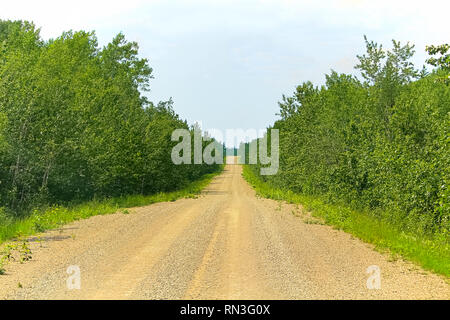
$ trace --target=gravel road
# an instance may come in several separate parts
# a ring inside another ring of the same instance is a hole
[[[5,275],[0,276],[0,298],[7,299],[450,299],[450,286],[446,280],[405,261],[395,260],[346,233],[321,224],[297,206],[258,198],[241,176],[241,165],[227,165],[223,174],[215,178],[209,187],[196,199],[186,199],[130,209],[130,214],[119,213],[94,217],[67,225],[62,228],[41,235],[41,242],[36,237],[29,240],[34,255],[31,261],[22,264],[13,262],[7,265]],[[367,289],[367,279],[372,276],[365,272],[371,266],[380,271],[380,289]],[[74,279],[67,272],[69,266],[80,271],[80,289],[68,289],[67,278]]]

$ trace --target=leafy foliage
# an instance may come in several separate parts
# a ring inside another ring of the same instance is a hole
[[[65,32],[57,38],[45,41],[40,38],[39,32],[32,23],[19,21],[0,21],[0,207],[16,216],[28,212],[33,208],[42,205],[109,197],[117,197],[132,194],[148,194],[180,188],[207,173],[217,170],[219,165],[176,166],[172,163],[170,155],[173,144],[169,136],[174,129],[189,127],[173,110],[171,101],[154,104],[141,94],[148,90],[152,72],[147,60],[139,58],[137,42],[127,42],[123,34],[119,34],[103,48],[99,48],[95,34],[91,32]]]
[[[280,130],[280,169],[278,175],[260,177],[275,187],[307,195],[326,196],[330,202],[349,204],[408,232],[442,236],[448,240],[450,229],[450,195],[449,191],[450,173],[450,86],[444,81],[438,81],[446,73],[445,64],[438,62],[440,67],[428,75],[415,69],[410,60],[414,52],[412,46],[393,41],[393,49],[386,51],[379,45],[366,39],[367,53],[358,57],[360,63],[355,67],[360,70],[364,80],[360,81],[354,76],[332,72],[326,76],[326,84],[319,88],[308,82],[298,86],[292,97],[286,97],[279,103],[281,119],[272,127]],[[252,167],[255,173],[259,173],[259,164]],[[443,53],[443,48],[429,51]]]
[[[427,46],[425,50],[429,53],[427,54],[434,55],[438,54],[442,55],[438,58],[434,57],[429,57],[431,58],[427,59],[427,63],[433,66],[442,68],[448,70],[446,71],[450,70],[450,53],[446,53],[450,50],[450,45],[448,44],[442,44],[444,45],[433,46],[435,45]]]

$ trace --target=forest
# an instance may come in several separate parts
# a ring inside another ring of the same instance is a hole
[[[427,62],[432,70],[418,69],[411,62],[414,52],[414,46],[393,41],[390,51],[365,37],[366,53],[357,57],[359,61],[355,68],[359,76],[338,73],[332,70],[326,77],[325,84],[319,87],[310,82],[305,82],[298,86],[292,96],[283,96],[279,104],[279,119],[271,128],[280,129],[280,168],[277,175],[259,176],[259,165],[251,165],[250,169],[262,182],[284,191],[320,198],[331,204],[344,204],[348,207],[362,211],[379,221],[385,222],[408,234],[433,236],[448,241],[450,228],[450,62],[449,45],[427,46],[426,50],[429,55]],[[338,219],[345,221],[346,212],[342,211]]]
[[[37,208],[131,195],[147,195],[176,190],[208,174],[219,170],[220,165],[175,165],[171,160],[171,150],[178,142],[170,140],[174,129],[186,128],[194,134],[195,126],[190,126],[175,113],[172,100],[154,103],[147,98],[153,71],[147,59],[139,58],[137,43],[127,41],[121,32],[103,48],[99,46],[94,32],[65,32],[55,39],[43,40],[34,24],[26,21],[0,21],[0,224],[5,220],[25,217]],[[280,129],[280,168],[276,175],[259,177],[263,182],[286,191],[325,198],[330,203],[343,203],[410,233],[437,236],[448,240],[450,229],[450,79],[450,57],[448,45],[427,46],[428,64],[432,69],[416,69],[411,60],[414,54],[414,46],[393,41],[391,50],[365,38],[366,53],[357,57],[359,62],[355,67],[359,75],[339,74],[332,70],[326,77],[324,86],[316,86],[309,81],[299,85],[291,96],[283,96],[279,106],[279,119],[269,129]],[[260,164],[249,166],[255,175],[259,175]]]
[[[24,21],[0,21],[0,222],[12,218],[23,218],[36,208],[130,195],[146,195],[179,189],[207,174],[218,170],[220,165],[174,165],[171,160],[171,149],[177,142],[170,141],[173,130],[183,128],[194,130],[174,112],[172,100],[155,103],[150,102],[144,93],[149,91],[153,72],[147,60],[139,57],[137,43],[127,41],[121,32],[109,43],[100,49],[94,32],[65,32],[55,39],[45,40],[41,38],[39,29],[32,23]]]

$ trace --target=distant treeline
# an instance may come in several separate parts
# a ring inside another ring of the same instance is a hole
[[[450,215],[450,58],[448,45],[432,46],[426,48],[431,57],[427,62],[436,67],[430,74],[424,69],[417,71],[409,60],[414,53],[413,46],[393,42],[393,50],[387,51],[377,44],[366,39],[367,53],[358,57],[359,63],[356,67],[361,73],[363,80],[358,80],[355,76],[333,72],[326,76],[326,84],[318,88],[309,82],[299,85],[292,96],[283,98],[279,105],[281,118],[272,126],[280,131],[280,168],[278,174],[273,176],[261,176],[261,179],[277,187],[303,194],[325,197],[332,202],[342,202],[367,211],[377,217],[409,231],[431,234],[439,234],[449,239]],[[251,167],[259,174],[258,165]]]
[[[238,154],[238,148],[234,147],[232,148],[225,148],[224,151],[224,155],[235,156],[239,155]]]
[[[127,42],[122,34],[118,34],[110,43],[100,49],[94,32],[65,32],[59,38],[43,41],[33,23],[18,21],[0,21],[0,212],[16,215],[28,212],[32,208],[40,205],[134,194],[147,194],[179,188],[207,173],[217,170],[219,165],[174,165],[171,160],[171,149],[177,142],[171,142],[172,130],[180,128],[194,130],[173,111],[171,101],[161,102],[155,105],[147,100],[141,93],[148,90],[152,72],[147,60],[138,57],[138,45],[133,42]]]

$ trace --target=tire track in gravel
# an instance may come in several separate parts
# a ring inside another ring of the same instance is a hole
[[[375,251],[372,246],[355,239],[351,235],[324,225],[305,222],[305,214],[296,206],[256,197],[254,192],[241,176],[241,166],[228,164],[224,172],[213,181],[197,199],[185,199],[130,209],[130,214],[117,213],[74,222],[62,228],[41,235],[43,242],[36,241],[36,237],[30,239],[34,260],[23,264],[15,263],[7,265],[7,274],[0,277],[0,298],[7,299],[450,299],[448,279],[424,271],[415,265],[401,260],[390,261],[389,256]],[[366,288],[367,267],[377,265],[381,271],[381,290],[371,290]],[[81,271],[81,290],[68,290],[66,283],[69,276],[66,271],[69,265],[78,265]]]

